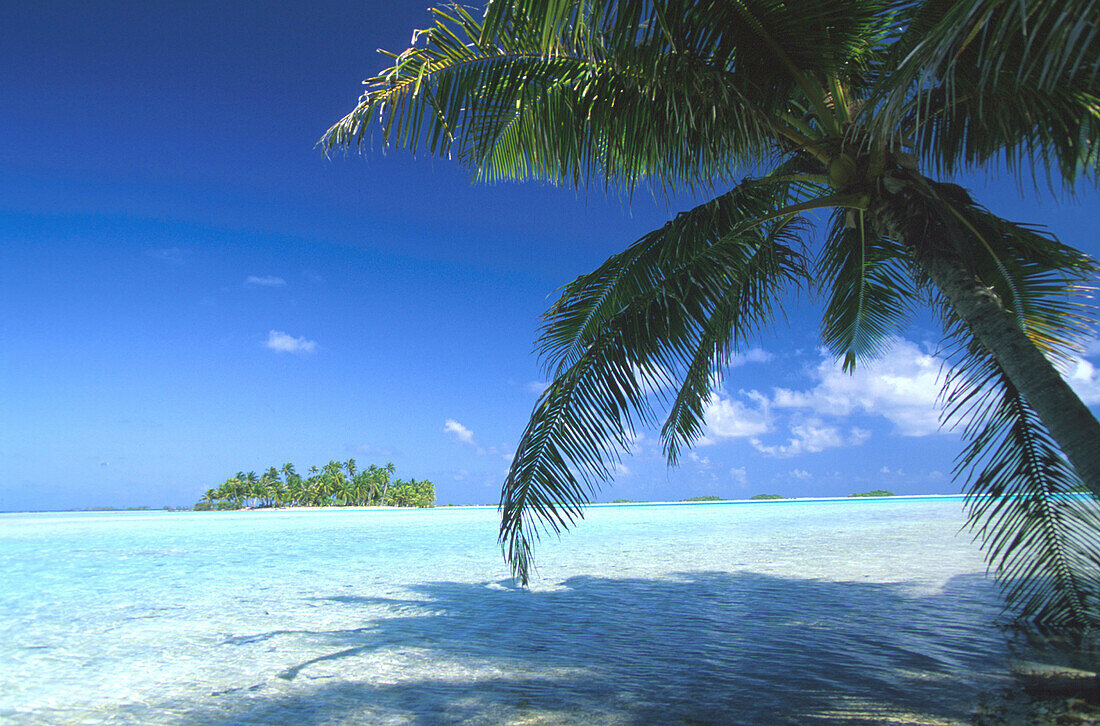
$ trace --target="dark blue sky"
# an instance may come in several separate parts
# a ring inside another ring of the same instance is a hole
[[[234,472],[293,462],[301,469],[353,455],[361,464],[395,462],[400,476],[435,480],[441,503],[492,502],[542,380],[531,350],[538,322],[555,289],[688,205],[687,200],[656,203],[644,191],[631,199],[532,185],[473,186],[457,163],[396,153],[327,159],[313,146],[325,129],[353,106],[364,79],[384,65],[376,48],[404,49],[415,28],[429,25],[428,4],[314,1],[248,5],[217,2],[10,3],[0,6],[0,407],[0,509],[187,504]],[[790,327],[776,330],[730,372],[705,444],[677,470],[666,472],[648,433],[605,498],[679,498],[703,493],[733,497],[773,491],[793,496],[841,494],[881,486],[905,493],[957,492],[948,475],[959,440],[933,431],[936,360],[923,357],[939,338],[925,320],[912,328],[892,356],[854,381],[838,375],[818,351],[815,303],[793,301]],[[1020,197],[1012,178],[965,180],[995,212],[1048,226],[1065,240],[1097,255],[1097,194],[1088,191],[1072,204]],[[1100,401],[1096,350],[1075,372],[1091,402]]]

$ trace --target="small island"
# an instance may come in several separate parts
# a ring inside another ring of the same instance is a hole
[[[725,501],[721,497],[713,495],[702,495],[679,500],[682,502],[706,502]]]
[[[781,500],[786,498],[782,495],[774,494],[757,494],[749,498],[750,501]]]
[[[888,497],[897,496],[893,492],[879,489],[860,493],[855,493],[848,495],[849,498],[870,497]]]
[[[353,458],[345,462],[331,461],[319,469],[315,466],[310,468],[308,476],[304,478],[297,473],[292,463],[285,463],[281,469],[270,467],[262,474],[238,472],[216,488],[209,489],[194,507],[196,511],[296,507],[365,506],[432,507],[437,499],[432,481],[392,479],[395,468],[391,462],[382,467],[371,465],[361,471]]]

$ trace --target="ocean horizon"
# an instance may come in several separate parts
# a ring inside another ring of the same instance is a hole
[[[881,498],[597,505],[563,538],[545,537],[536,549],[537,570],[529,590],[515,586],[499,553],[495,507],[217,512],[71,512],[0,515],[0,718],[4,724],[451,724],[835,723],[839,716],[918,723],[964,723],[977,704],[1012,683],[1000,596],[966,527],[960,495]]]

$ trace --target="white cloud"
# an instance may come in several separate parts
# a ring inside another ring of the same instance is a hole
[[[805,470],[796,468],[790,471],[789,475],[793,478],[801,480],[805,480],[809,479],[813,477],[812,473]]]
[[[764,363],[769,362],[774,359],[774,356],[760,348],[754,348],[743,353],[739,353],[733,356],[728,364],[730,368],[738,367],[750,363]]]
[[[317,346],[316,341],[308,340],[304,337],[300,337],[296,338],[284,332],[280,331],[271,330],[267,339],[264,344],[265,347],[278,352],[301,353],[310,353],[314,352]]]
[[[848,443],[853,446],[859,445],[867,441],[871,436],[871,431],[855,427],[854,427],[849,430]]]
[[[816,417],[790,424],[789,430],[792,436],[785,445],[766,445],[757,438],[750,439],[751,445],[765,455],[781,458],[787,458],[806,453],[817,453],[827,449],[860,445],[869,438],[871,432],[853,427],[846,435],[838,426],[827,424]]]
[[[459,442],[471,445],[475,445],[473,432],[457,421],[453,419],[446,419],[443,431]]]
[[[769,414],[766,397],[754,391],[748,392],[741,391],[742,395],[757,405],[752,406],[721,393],[712,394],[704,408],[704,419],[706,423],[705,434],[698,444],[703,445],[712,444],[724,439],[746,438],[760,435],[770,430]]]
[[[887,353],[879,359],[858,366],[854,374],[845,373],[837,362],[821,351],[819,361],[810,372],[813,382],[807,389],[774,388],[769,396],[755,390],[741,391],[735,396],[719,390],[711,396],[704,408],[706,426],[699,445],[711,445],[725,440],[744,439],[759,452],[769,456],[785,458],[837,448],[858,446],[870,439],[871,431],[853,426],[844,420],[852,415],[877,416],[892,422],[895,433],[906,436],[923,436],[940,431],[938,405],[945,361],[910,341],[898,338]],[[1100,376],[1089,361],[1080,361],[1073,372],[1079,385],[1100,401]],[[738,364],[769,361],[773,357],[761,348],[746,352]],[[788,436],[777,441],[768,441],[766,435],[778,428],[787,430]]]
[[[740,484],[744,484],[747,483],[747,472],[746,467],[742,466],[743,467],[731,468],[729,472],[731,479]]]
[[[525,390],[540,396],[548,389],[550,385],[548,382],[538,381],[532,381],[524,385]]]
[[[936,401],[941,388],[940,373],[943,361],[922,351],[915,343],[899,338],[889,352],[880,359],[858,366],[854,374],[845,373],[837,362],[824,358],[812,373],[818,382],[814,388],[804,391],[775,388],[770,404],[774,408],[789,408],[808,409],[819,415],[844,416],[857,412],[883,416],[894,424],[898,433],[908,436],[922,436],[940,431]]]
[[[700,469],[706,470],[711,468],[711,462],[709,457],[702,457],[695,451],[688,452],[688,459],[698,465]]]
[[[628,432],[627,451],[627,455],[631,457],[636,457],[641,455],[644,447],[648,444],[656,442],[649,442],[643,432],[639,431]]]
[[[287,285],[283,278],[273,276],[266,276],[262,277],[256,276],[248,276],[244,282],[245,286],[260,287],[279,287]]]
[[[1093,405],[1100,404],[1100,375],[1093,364],[1083,358],[1079,358],[1066,375],[1067,381],[1086,405]]]
[[[620,462],[616,462],[614,466],[614,472],[616,477],[626,477],[631,475],[631,470],[625,465]]]
[[[369,444],[361,444],[353,448],[353,452],[359,454],[371,456],[379,456],[388,457],[392,456],[395,452],[393,449],[385,447],[380,447]]]

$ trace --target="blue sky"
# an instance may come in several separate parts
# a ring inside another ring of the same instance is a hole
[[[432,479],[442,504],[495,502],[507,464],[543,382],[532,348],[540,317],[557,288],[690,204],[686,199],[659,203],[643,192],[631,199],[532,185],[473,186],[458,164],[396,152],[326,160],[313,146],[326,128],[354,105],[363,79],[384,65],[375,48],[404,49],[414,28],[428,26],[427,2],[283,2],[265,5],[206,2],[45,2],[0,6],[0,291],[0,510],[188,504],[235,472],[294,462],[300,470],[335,459],[396,464],[398,476]],[[937,333],[929,319],[918,319],[883,361],[851,378],[818,351],[819,302],[802,298],[790,301],[790,318],[735,362],[711,411],[706,441],[675,470],[666,470],[651,432],[643,432],[615,483],[600,498],[675,499],[702,494],[824,496],[882,487],[901,493],[957,493],[949,474],[960,440],[936,430]],[[1045,226],[1071,244],[1099,255],[1097,193],[1086,190],[1072,203],[1017,190],[1016,179],[963,179],[994,212]],[[1094,345],[1071,375],[1090,405],[1100,404],[1100,350]]]

